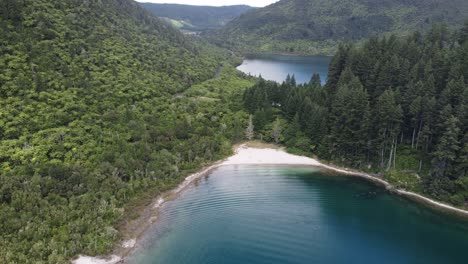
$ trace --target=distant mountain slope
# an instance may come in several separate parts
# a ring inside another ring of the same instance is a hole
[[[177,27],[188,30],[195,30],[200,31],[217,29],[223,26],[246,11],[253,9],[253,7],[244,5],[226,6],[219,7],[207,6],[198,6],[174,4],[141,3],[142,6],[157,16],[170,19]]]
[[[217,35],[218,41],[231,48],[234,47],[242,51],[276,51],[313,53],[333,46],[337,41],[346,40],[357,41],[374,35],[391,32],[403,34],[415,30],[427,30],[434,22],[444,22],[451,26],[461,26],[468,15],[468,0],[462,0],[282,0],[267,7],[247,12],[231,22],[220,30]],[[311,41],[314,45],[310,45]]]

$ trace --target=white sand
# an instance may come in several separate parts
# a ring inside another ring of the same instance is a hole
[[[314,159],[302,156],[293,155],[277,149],[260,149],[247,147],[246,145],[242,145],[236,150],[236,154],[227,159],[219,165],[231,165],[254,164],[276,164],[299,165],[307,165],[325,168],[325,169],[338,172],[343,174],[359,176],[381,184],[387,188],[399,194],[428,204],[436,207],[468,216],[468,211],[464,210],[430,199],[419,194],[402,190],[396,189],[389,183],[381,179],[368,174],[334,167],[323,164]]]
[[[453,207],[430,199],[421,195],[407,191],[394,189],[391,184],[381,179],[368,174],[352,171],[345,169],[341,169],[323,164],[316,160],[311,158],[289,154],[282,150],[266,148],[262,149],[249,147],[245,145],[241,145],[236,151],[234,155],[221,162],[218,162],[211,166],[201,171],[188,176],[176,189],[172,190],[169,194],[178,194],[188,186],[195,180],[205,175],[212,170],[221,166],[228,165],[243,165],[266,164],[302,165],[306,165],[325,168],[326,169],[349,175],[354,175],[368,179],[372,181],[377,182],[401,195],[421,201],[443,209],[456,212],[468,216],[468,211]],[[122,260],[121,257],[113,255],[109,260],[102,259],[84,256],[80,256],[77,260],[73,261],[74,264],[115,264]],[[153,209],[158,210],[166,201],[163,196],[158,197],[153,205]],[[133,248],[136,244],[136,240],[133,239],[122,242],[122,248]]]
[[[134,248],[136,245],[136,239],[131,239],[127,240],[122,243],[122,247],[125,248]]]
[[[113,255],[108,259],[102,259],[94,257],[83,256],[79,256],[79,258],[71,262],[74,264],[114,264],[119,263],[122,259],[121,257],[114,255]]]
[[[220,164],[222,165],[263,164],[275,164],[298,165],[303,165],[320,166],[321,164],[316,160],[311,158],[289,154],[281,150],[275,149],[264,149],[252,148],[242,145],[236,150],[236,154],[230,157]]]

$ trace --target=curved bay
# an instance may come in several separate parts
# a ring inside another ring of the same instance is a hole
[[[467,263],[468,225],[466,221],[435,212],[422,206],[387,193],[381,188],[357,178],[328,176],[316,169],[301,167],[275,166],[251,166],[226,166],[217,169],[186,190],[176,199],[165,204],[161,209],[160,219],[146,234],[142,241],[142,246],[130,259],[130,263],[192,264],[231,263],[376,263]]]

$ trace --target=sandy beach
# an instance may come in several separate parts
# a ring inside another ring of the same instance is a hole
[[[244,144],[237,147],[234,155],[222,161],[217,162],[199,172],[190,175],[176,188],[171,191],[156,198],[151,207],[147,209],[151,213],[145,215],[143,220],[148,224],[139,228],[139,232],[132,238],[128,238],[121,243],[120,250],[116,250],[117,253],[106,258],[99,258],[95,257],[81,256],[77,259],[72,261],[73,264],[114,264],[123,262],[125,257],[138,244],[138,238],[148,225],[152,224],[155,220],[160,207],[167,201],[168,197],[174,197],[197,179],[207,174],[217,167],[229,165],[253,165],[258,164],[271,165],[275,164],[282,165],[304,165],[318,167],[343,174],[360,177],[376,183],[383,186],[388,190],[398,195],[401,195],[415,201],[420,202],[441,210],[458,214],[462,216],[468,217],[468,211],[435,201],[421,195],[403,190],[399,190],[395,188],[389,183],[384,180],[368,174],[326,165],[315,159],[307,157],[290,154],[281,149],[273,148],[262,148],[250,147]]]
[[[73,261],[72,262],[72,263],[77,264],[114,264],[119,263],[122,259],[121,257],[114,255],[113,255],[108,258],[109,259],[104,259],[93,257],[83,256],[79,256],[79,258]]]

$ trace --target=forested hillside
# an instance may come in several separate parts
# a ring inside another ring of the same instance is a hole
[[[468,12],[468,1],[463,0],[308,0],[281,0],[275,4],[246,13],[234,20],[217,32],[213,39],[223,46],[242,52],[285,52],[309,54],[325,53],[330,54],[336,51],[339,41],[348,41],[357,42],[367,38],[381,34],[394,33],[404,35],[416,30],[425,31],[430,28],[433,23],[445,23],[452,27],[461,27]]]
[[[0,263],[65,263],[78,254],[94,255],[107,253],[121,237],[116,227],[126,211],[126,204],[143,192],[158,193],[173,186],[189,172],[212,160],[218,159],[231,152],[231,140],[241,139],[244,116],[237,116],[228,107],[235,102],[227,98],[229,85],[223,85],[223,95],[210,88],[212,98],[184,95],[185,91],[194,85],[202,85],[218,71],[222,72],[216,81],[248,86],[250,82],[238,77],[227,61],[228,53],[183,36],[176,30],[148,13],[131,0],[76,1],[34,0],[1,0],[0,6]]]
[[[466,208],[468,203],[468,22],[463,29],[455,34],[444,27],[436,26],[425,36],[417,33],[402,39],[393,36],[379,39],[373,38],[360,47],[342,45],[331,62],[327,84],[322,88],[317,74],[308,85],[296,85],[294,78],[290,76],[283,84],[261,81],[245,93],[244,100],[245,106],[253,116],[252,121],[257,136],[272,141],[283,143],[295,152],[313,154],[335,163],[382,174],[397,187],[419,192]]]
[[[196,31],[214,30],[223,26],[246,11],[253,9],[253,7],[244,5],[224,6],[219,7],[209,6],[198,6],[174,4],[141,3],[141,6],[149,11],[159,17],[166,18],[173,22],[175,26],[185,30]]]

